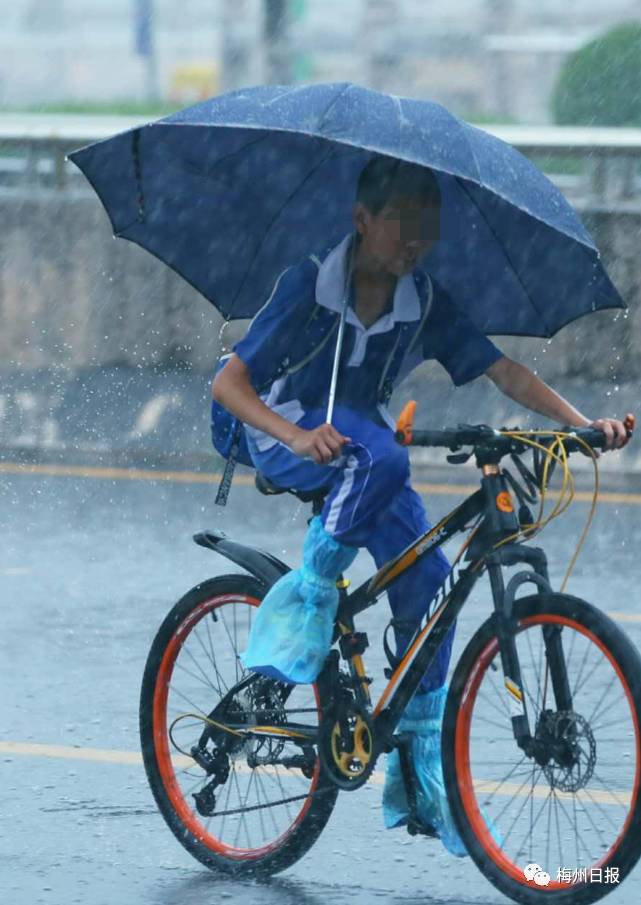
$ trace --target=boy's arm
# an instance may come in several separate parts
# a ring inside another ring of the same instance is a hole
[[[531,410],[539,413],[562,424],[577,427],[593,426],[603,431],[607,440],[606,449],[622,448],[628,441],[626,429],[621,420],[610,418],[591,420],[582,414],[561,396],[523,365],[507,357],[503,356],[489,367],[485,373],[505,395]]]
[[[343,436],[331,424],[323,424],[313,430],[304,430],[271,410],[259,397],[252,385],[249,370],[240,357],[234,353],[212,381],[212,397],[239,419],[249,425],[267,433],[291,448],[294,453],[302,457],[310,457],[318,464],[325,464],[341,454],[343,444],[350,439]]]

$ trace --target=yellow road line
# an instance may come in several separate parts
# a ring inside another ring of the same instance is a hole
[[[140,753],[111,749],[79,748],[67,746],[5,741],[0,743],[0,754],[78,760],[97,763],[131,765],[142,766],[142,757]],[[474,788],[477,796],[492,794],[506,795],[525,797],[522,784],[474,779]],[[578,801],[593,802],[609,805],[628,806],[631,799],[631,793],[623,790],[608,792],[604,790],[591,790],[589,795],[579,791],[576,797]],[[547,798],[550,792],[549,786],[542,784],[527,792],[535,798]],[[189,767],[194,763],[190,757],[178,756],[172,759],[175,767]],[[368,781],[380,786],[384,783],[384,773],[376,770]],[[562,800],[571,801],[573,796],[569,793],[562,793],[557,790],[557,796]],[[250,768],[242,764],[236,764],[236,772],[250,773]]]
[[[112,467],[60,465],[43,465],[5,462],[0,464],[0,474],[31,475],[117,480],[140,480],[170,482],[192,484],[218,484],[222,475],[218,473],[206,473],[183,470],[170,470]],[[413,485],[418,492],[428,495],[464,496],[478,490],[478,484],[454,484],[418,482]],[[603,503],[629,505],[641,505],[641,493],[599,492],[599,501]],[[255,484],[252,476],[243,474],[235,476],[234,481],[240,485],[249,486]],[[592,502],[592,493],[588,491],[576,491],[574,499],[579,502]],[[558,499],[559,493],[551,490],[547,495],[550,499]]]
[[[632,796],[631,791],[618,790],[611,792],[596,789],[580,790],[575,794],[562,792],[557,789],[555,795],[561,801],[572,802],[573,798],[578,802],[589,804],[595,803],[625,807],[629,807]],[[531,797],[545,800],[550,794],[550,786],[543,784],[537,785],[532,789],[527,789],[527,795],[522,791],[523,784],[507,782],[497,782],[481,780],[474,780],[474,789],[477,796],[489,794],[509,795],[523,797]]]
[[[0,754],[9,755],[29,756],[90,761],[100,763],[109,763],[142,765],[142,757],[140,753],[107,749],[85,748],[57,745],[52,745],[6,741],[0,741]]]

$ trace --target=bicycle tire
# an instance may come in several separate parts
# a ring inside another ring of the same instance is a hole
[[[488,619],[470,640],[456,667],[449,690],[443,724],[442,749],[445,784],[454,820],[468,851],[480,870],[501,892],[524,905],[540,905],[543,901],[560,905],[586,905],[599,899],[615,887],[602,882],[592,882],[592,869],[607,877],[607,870],[618,870],[616,883],[622,881],[635,866],[641,854],[641,657],[632,642],[603,612],[578,598],[563,594],[538,594],[515,601],[514,614],[520,631],[525,632],[540,625],[560,625],[580,634],[580,643],[595,644],[620,681],[625,698],[620,698],[623,709],[629,708],[632,726],[629,743],[636,755],[628,813],[619,834],[604,856],[594,866],[586,865],[586,881],[561,882],[560,869],[555,880],[551,873],[549,885],[540,887],[525,877],[524,868],[528,859],[519,864],[505,854],[503,839],[495,838],[496,826],[491,827],[483,810],[488,803],[486,789],[499,794],[500,784],[475,786],[470,765],[470,728],[477,698],[484,707],[478,691],[495,655],[500,657],[493,618]],[[581,676],[576,680],[575,691],[594,681],[591,675],[581,686]],[[477,788],[486,799],[482,804],[477,798]],[[623,739],[617,741],[622,758]],[[617,804],[625,805],[625,799],[615,798]],[[580,854],[579,839],[575,839],[576,851]],[[561,832],[557,824],[559,844],[562,844]],[[556,798],[557,792],[550,792],[547,797]],[[512,737],[515,752],[521,753]],[[533,779],[531,793],[534,799],[535,788]],[[503,797],[511,794],[504,786]],[[545,689],[541,709],[545,710]]]
[[[161,625],[151,646],[143,677],[140,701],[140,731],[143,760],[150,787],[162,816],[180,843],[198,860],[212,870],[243,877],[267,876],[283,870],[302,857],[317,840],[332,812],[339,791],[326,777],[317,756],[308,796],[304,799],[295,819],[272,843],[255,849],[227,844],[213,834],[183,793],[176,778],[168,734],[167,703],[171,679],[178,654],[196,625],[214,609],[238,602],[257,607],[266,591],[266,587],[250,575],[232,574],[210,579],[194,587],[175,604]],[[323,707],[316,686],[303,686],[314,691],[319,717]],[[262,806],[274,810],[272,804]]]

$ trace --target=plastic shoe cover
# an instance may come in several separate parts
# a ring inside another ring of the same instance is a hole
[[[280,578],[270,589],[259,607],[251,629],[247,649],[240,657],[247,668],[264,675],[295,684],[311,683],[317,678],[330,648],[334,623],[339,597],[335,582],[341,572],[349,566],[357,555],[358,549],[341,544],[325,531],[320,516],[316,516],[310,523],[303,547],[303,565]]]
[[[456,829],[449,806],[444,784],[441,757],[441,726],[448,688],[444,687],[425,694],[416,694],[407,707],[399,723],[398,732],[411,733],[411,756],[417,781],[417,816],[423,824],[433,826],[447,850],[459,857],[467,856],[467,851]],[[387,755],[383,804],[383,815],[385,827],[390,828],[407,823],[409,810],[402,773],[398,748]]]
[[[418,818],[424,824],[434,827],[447,850],[459,857],[465,857],[468,853],[454,823],[447,798],[442,770],[441,749],[441,728],[448,688],[444,686],[436,691],[414,696],[408,705],[399,723],[398,732],[412,733],[411,754],[418,782],[417,795]],[[406,824],[409,816],[409,811],[398,748],[387,754],[383,804],[383,819],[386,828],[393,828]],[[481,808],[482,814],[493,838],[499,848],[503,848],[503,840],[495,825]]]

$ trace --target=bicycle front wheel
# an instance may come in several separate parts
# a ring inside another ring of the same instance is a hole
[[[316,685],[290,686],[246,672],[238,656],[245,650],[255,608],[259,605],[266,589],[249,575],[225,575],[205,582],[192,589],[174,606],[160,628],[149,653],[141,690],[140,725],[143,758],[150,785],[161,813],[181,844],[209,868],[242,875],[272,874],[289,866],[306,852],[320,834],[334,807],[337,791],[321,770],[315,742],[295,744],[288,735],[293,724],[315,735],[321,715],[321,702]],[[248,729],[269,723],[273,730],[265,737],[225,730],[227,722]]]
[[[516,901],[532,905],[544,902],[581,904],[595,901],[616,887],[632,869],[641,855],[641,657],[626,636],[605,614],[578,598],[560,594],[540,594],[515,602],[516,638],[525,704],[531,732],[538,744],[538,759],[526,756],[515,742],[511,720],[515,704],[503,681],[498,639],[492,618],[471,639],[455,671],[447,701],[443,734],[443,766],[450,805],[462,839],[477,865],[496,887]],[[543,637],[558,631],[572,700],[572,710],[558,710]]]

